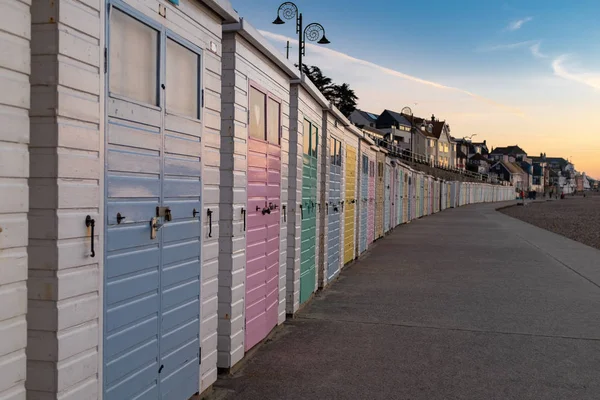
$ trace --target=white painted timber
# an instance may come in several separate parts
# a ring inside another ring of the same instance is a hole
[[[58,0],[53,2],[36,2],[31,9],[31,26],[27,18],[26,28],[19,31],[17,13],[0,15],[1,24],[19,32],[9,39],[0,32],[0,48],[29,57],[28,33],[31,28],[32,87],[30,168],[31,172],[29,196],[12,181],[5,186],[15,195],[11,201],[24,207],[23,211],[12,213],[6,223],[13,230],[20,229],[14,221],[20,217],[24,222],[29,199],[29,280],[27,368],[29,372],[27,387],[29,397],[43,399],[99,399],[102,392],[102,329],[103,245],[104,141],[104,39],[106,12],[104,0]],[[201,340],[202,353],[199,393],[209,388],[216,379],[218,263],[221,103],[221,23],[239,21],[228,0],[193,1],[182,0],[178,7],[167,1],[147,0],[125,0],[127,4],[203,50],[203,81],[204,96],[202,144],[203,174],[203,215],[212,210],[212,237],[208,237],[209,224],[204,218],[202,259]],[[29,124],[21,89],[27,81],[28,68],[23,78],[10,83],[13,92],[20,95],[11,100],[9,109],[0,108],[0,126],[9,127],[15,143],[27,145]],[[89,257],[90,235],[84,223],[87,214],[96,220],[95,258]],[[29,65],[28,58],[18,61],[16,57],[7,57],[0,51],[0,59],[10,63],[8,74],[0,74],[0,81],[6,76],[12,77],[20,65]],[[25,250],[1,253],[0,265],[17,265],[15,261],[3,261],[9,255],[16,260],[25,258]],[[22,2],[6,0],[17,8],[30,10]],[[166,6],[166,18],[159,17],[159,6]],[[11,271],[7,276],[17,276],[13,266],[2,270]],[[18,201],[16,194],[24,193],[25,201]],[[0,185],[4,185],[4,177],[0,177]]]
[[[319,129],[319,147],[323,144],[323,134],[324,130],[323,117],[323,111],[328,105],[327,101],[313,85],[303,76],[303,78],[292,82],[290,97],[290,175],[288,185],[288,190],[290,197],[288,212],[288,232],[287,245],[288,251],[286,288],[287,286],[286,309],[287,314],[293,314],[299,309],[300,303],[301,233],[301,211],[299,207],[302,201],[303,156],[304,120],[308,120]],[[321,176],[323,155],[320,147],[318,152],[317,173],[317,194],[321,197],[323,180]],[[315,292],[319,286],[319,265],[322,254],[318,251],[318,241],[315,246],[317,253],[315,257]],[[319,241],[321,210],[325,205],[319,196],[318,201],[322,206],[317,208],[316,237]]]
[[[30,136],[29,120],[31,59],[30,55],[31,23],[30,1],[2,0],[0,6],[0,109],[0,305],[0,400],[25,400],[27,326],[26,322],[27,302],[27,249],[28,237],[27,214],[29,207],[28,179],[29,175],[29,154],[28,147]]]
[[[246,235],[242,210],[247,210],[247,196],[248,92],[250,83],[257,85],[281,101],[281,206],[287,206],[287,219],[290,214],[288,203],[289,137],[290,117],[289,113],[290,67],[282,68],[280,57],[257,31],[246,22],[228,25],[224,28],[223,45],[222,115],[221,140],[221,220],[219,268],[218,341],[218,367],[231,368],[244,357],[246,254]],[[278,324],[285,321],[287,238],[287,226],[281,212],[280,231],[279,292]]]

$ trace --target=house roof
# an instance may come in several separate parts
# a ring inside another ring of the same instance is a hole
[[[386,113],[392,117],[395,121],[402,125],[411,127],[411,124],[410,119],[406,117],[402,114],[397,112],[386,109],[381,114]]]
[[[506,162],[502,160],[493,165],[500,165],[504,167],[510,174],[523,174],[525,173],[522,169],[518,164],[519,163],[507,162]]]
[[[363,117],[373,123],[375,123],[379,115],[365,111],[357,109],[355,110],[360,113]]]
[[[567,160],[561,157],[546,157],[546,161],[549,163],[553,164],[557,164],[562,168],[566,167],[569,163]]]
[[[470,160],[475,161],[483,161],[488,162],[488,159],[484,157],[481,154],[477,153],[470,158]]]
[[[460,158],[467,158],[467,156],[459,147],[457,150],[457,157]]]
[[[415,123],[416,124],[420,124],[424,122],[424,119],[413,115],[413,116],[405,114],[402,113],[401,115],[409,121],[411,121]]]
[[[523,154],[527,154],[526,152],[517,145],[512,145],[514,146],[499,147],[495,148],[491,153],[492,154],[513,155]]]
[[[412,121],[415,127],[420,126],[423,124],[427,124],[431,121],[420,117],[407,115],[405,114],[399,114],[408,121]],[[436,131],[435,124],[434,125],[434,126],[431,133],[426,129],[418,129],[418,131],[422,134],[427,137],[438,139],[440,139],[439,138],[441,134],[441,128],[439,134],[436,135]]]
[[[446,125],[445,121],[439,121],[435,120],[437,121],[433,121],[433,135],[438,139],[440,138],[443,131],[444,126]]]

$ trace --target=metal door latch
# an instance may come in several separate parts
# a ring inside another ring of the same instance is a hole
[[[153,217],[150,222],[151,232],[151,238],[152,240],[156,239],[157,233],[157,232],[163,225],[158,222],[158,217]]]
[[[163,217],[165,222],[169,222],[172,221],[172,216],[171,211],[169,207],[156,207],[156,217]]]

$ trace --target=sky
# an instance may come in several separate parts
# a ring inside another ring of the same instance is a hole
[[[487,141],[488,147],[519,145],[531,156],[545,155],[570,159],[578,171],[600,179],[600,41],[600,2],[593,0],[562,1],[554,0],[487,1],[477,0],[425,0],[408,2],[395,0],[296,0],[305,24],[321,22],[331,43],[324,45],[308,42],[304,64],[319,66],[335,83],[349,83],[359,97],[358,108],[375,113],[388,109],[399,111],[408,105],[416,116],[429,117],[433,114],[450,125],[452,136],[460,138],[473,135],[473,141]],[[294,19],[283,25],[273,25],[281,0],[231,0],[235,10],[284,53],[287,39],[291,41],[290,61],[296,63],[298,50]]]

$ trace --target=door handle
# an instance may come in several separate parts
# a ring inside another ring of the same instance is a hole
[[[301,215],[301,220],[303,220],[303,205],[301,204],[298,206],[300,207]]]
[[[328,214],[328,206],[329,206],[328,202],[325,203],[326,207],[326,214]]]
[[[117,224],[121,224],[122,220],[126,219],[126,216],[122,216],[120,212],[118,213],[117,214],[117,218],[116,216]]]
[[[208,237],[211,238],[212,238],[212,217],[213,211],[209,209],[207,210],[207,214],[209,221],[209,232]]]
[[[243,231],[246,231],[246,211],[243,207],[241,210],[241,213],[243,217]]]
[[[283,217],[285,223],[286,221],[286,205],[283,205],[282,207],[283,213]]]
[[[192,213],[194,218],[198,215],[196,214],[199,214],[199,211],[198,211],[194,208]]]
[[[91,252],[90,257],[95,257],[94,240],[95,220],[89,215],[87,215],[85,221],[86,227],[91,227],[90,237],[91,243]]]

